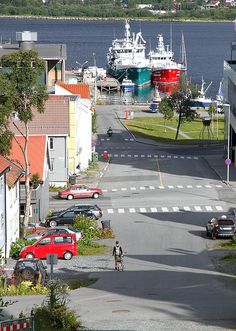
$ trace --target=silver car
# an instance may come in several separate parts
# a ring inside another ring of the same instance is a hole
[[[83,235],[82,231],[75,229],[71,227],[63,226],[57,226],[40,232],[38,233],[31,234],[24,237],[25,240],[37,240],[41,238],[42,236],[56,234],[65,234],[69,233],[71,234],[75,233],[76,235],[76,240],[79,241],[83,236]]]

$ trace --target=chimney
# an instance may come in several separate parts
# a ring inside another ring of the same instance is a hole
[[[19,43],[19,48],[25,51],[33,50],[35,45],[35,41],[37,41],[37,32],[24,31],[22,32],[16,32],[16,41],[20,42]]]

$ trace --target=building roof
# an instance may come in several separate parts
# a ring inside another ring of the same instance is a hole
[[[37,110],[33,110],[33,120],[28,123],[30,135],[69,135],[70,131],[69,116],[69,98],[65,96],[50,95],[48,99],[45,104],[45,112],[40,114]],[[20,130],[25,133],[24,123],[18,120],[14,120]],[[20,133],[19,132],[12,123],[11,125],[11,129],[16,135]]]
[[[34,43],[34,47],[33,50],[34,50],[38,53],[39,57],[45,60],[49,60],[53,59],[58,60],[62,60],[60,59],[66,60],[67,56],[66,44],[40,44]],[[11,44],[5,43],[7,44],[1,44],[0,51],[0,58],[4,55],[19,51],[21,45],[17,44]]]
[[[9,187],[14,187],[19,178],[21,177],[22,173],[22,168],[14,162],[11,160],[2,156],[0,156],[0,169],[2,165],[6,165],[9,171],[6,174],[6,182]]]
[[[63,83],[62,81],[57,81],[56,84],[65,89],[69,92],[76,95],[80,95],[80,97],[86,99],[90,99],[90,94],[89,85],[84,83],[72,84]]]
[[[47,137],[48,136],[29,136],[28,154],[30,165],[30,171],[31,175],[38,173],[39,177],[39,180],[44,180],[44,172],[46,159]],[[14,138],[12,142],[12,147],[10,155],[11,160],[16,160],[21,164],[24,169],[25,166],[24,161],[23,154],[19,146],[15,140]],[[22,136],[16,136],[17,141],[23,146],[24,141],[24,137]],[[21,177],[21,181],[25,181],[25,177]]]
[[[10,166],[6,159],[2,156],[0,154],[0,175],[1,175],[5,172],[10,170]]]

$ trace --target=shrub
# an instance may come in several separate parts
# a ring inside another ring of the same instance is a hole
[[[110,229],[99,229],[98,232],[98,238],[101,239],[106,239],[111,238],[111,239],[115,238],[115,236],[113,231],[110,227]]]
[[[33,244],[36,240],[27,240],[29,241],[22,239],[17,239],[16,241],[11,244],[9,256],[13,258],[18,259],[19,255],[21,251],[25,246]]]
[[[72,331],[75,330],[79,330],[80,325],[76,318],[75,313],[67,308],[67,300],[68,286],[65,284],[57,280],[51,280],[48,284],[49,292],[47,296],[46,300],[41,307],[37,307],[32,309],[31,313],[35,318],[35,331],[48,330],[68,330]]]
[[[8,286],[4,286],[0,287],[0,295],[2,296],[6,296],[25,295],[42,294],[46,294],[48,293],[48,289],[45,287],[44,287],[39,283],[34,286],[31,281],[24,281],[17,285],[12,284]]]
[[[80,215],[76,217],[74,223],[74,228],[78,229],[82,231],[83,231],[84,235],[86,235],[88,234],[91,238],[92,234],[94,239],[97,235],[98,227],[96,220],[92,220],[87,218],[83,215]]]

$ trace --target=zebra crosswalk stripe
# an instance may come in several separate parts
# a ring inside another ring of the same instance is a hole
[[[119,213],[117,214],[134,213],[138,212],[141,213],[158,213],[177,212],[181,212],[185,211],[190,212],[188,211],[197,212],[213,212],[214,209],[218,211],[223,211],[223,207],[221,206],[182,206],[184,207],[176,206],[170,206],[166,207],[151,207],[147,208],[145,207],[133,208],[135,207],[124,209],[126,208],[119,208],[115,209],[115,210],[111,208],[105,211],[109,214]]]

